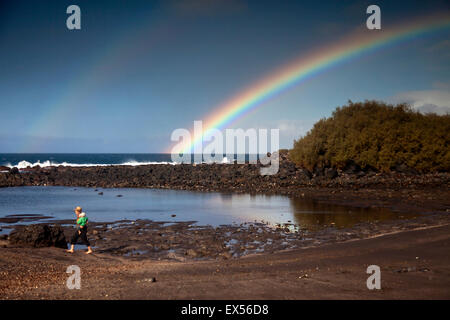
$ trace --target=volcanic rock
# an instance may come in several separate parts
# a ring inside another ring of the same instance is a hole
[[[19,169],[16,167],[11,168],[9,171],[11,174],[18,174],[19,173]]]
[[[12,231],[9,237],[10,244],[27,246],[38,247],[48,247],[53,246],[61,248],[67,248],[67,242],[65,237],[63,228],[59,225],[52,226],[46,225],[30,225],[18,227]]]

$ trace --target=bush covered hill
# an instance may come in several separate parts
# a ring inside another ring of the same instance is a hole
[[[362,103],[354,103],[349,101],[348,105],[337,108],[330,118],[320,119],[307,134],[294,142],[294,147],[289,153],[291,159],[298,164],[309,169],[324,167],[333,167],[342,169],[351,162],[363,168],[371,168],[381,171],[389,171],[394,170],[400,166],[411,168],[421,172],[450,171],[450,115],[439,116],[434,114],[423,114],[413,111],[407,104],[391,105],[376,101],[366,101]]]

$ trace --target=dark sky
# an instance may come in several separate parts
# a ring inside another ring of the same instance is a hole
[[[374,1],[251,1],[229,0],[104,1],[88,0],[66,1],[62,0],[44,1],[0,0],[0,152],[162,152],[170,143],[170,133],[177,128],[190,128],[194,120],[201,120],[230,98],[262,77],[313,48],[321,47],[364,25],[367,17],[366,8]],[[433,108],[442,112],[449,109],[450,65],[450,32],[446,29],[427,36],[381,50],[330,70],[276,97],[254,112],[236,122],[235,127],[280,128],[281,147],[291,147],[293,139],[305,133],[319,119],[330,115],[334,108],[351,100],[379,99],[391,102],[407,101],[415,108]],[[449,1],[377,1],[382,13],[382,28],[430,14],[450,12]],[[81,9],[81,30],[67,30],[66,25],[66,7],[76,3]]]

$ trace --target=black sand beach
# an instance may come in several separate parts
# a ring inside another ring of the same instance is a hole
[[[245,258],[182,262],[173,260],[135,259],[103,253],[97,253],[88,256],[81,252],[70,254],[59,248],[0,248],[0,291],[2,299],[450,299],[449,223],[441,226],[418,226],[410,230],[398,230],[365,239],[331,243],[267,254],[250,255]],[[68,290],[66,286],[66,267],[73,264],[79,265],[82,271],[82,290]],[[368,290],[366,286],[366,267],[373,264],[381,266],[382,290]]]

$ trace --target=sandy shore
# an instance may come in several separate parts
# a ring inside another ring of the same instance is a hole
[[[417,223],[409,224],[409,229],[385,229],[383,233],[363,239],[329,242],[319,245],[266,254],[253,254],[237,259],[221,259],[201,261],[159,261],[152,259],[132,259],[107,253],[97,253],[88,256],[81,250],[72,255],[59,248],[24,248],[0,247],[0,299],[7,299],[450,299],[450,226],[449,221],[434,219],[435,226]],[[79,265],[82,273],[82,290],[69,290],[66,286],[66,268],[70,265]],[[370,291],[366,286],[366,267],[373,264],[380,266],[382,289]]]

